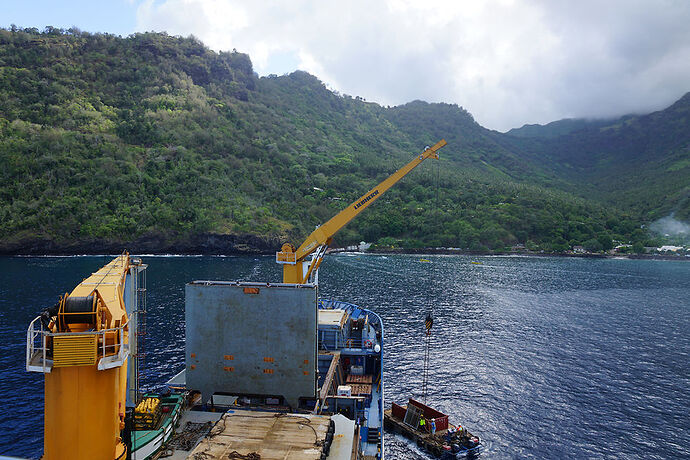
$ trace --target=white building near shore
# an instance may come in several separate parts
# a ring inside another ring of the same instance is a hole
[[[684,249],[682,248],[684,247],[680,246],[665,245],[658,248],[657,247],[657,251],[662,252],[679,252],[677,251]]]

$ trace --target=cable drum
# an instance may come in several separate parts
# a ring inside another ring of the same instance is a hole
[[[95,295],[91,295],[84,297],[76,297],[72,296],[65,298],[63,304],[60,315],[64,324],[74,324],[81,323],[96,324],[96,306],[97,304]]]

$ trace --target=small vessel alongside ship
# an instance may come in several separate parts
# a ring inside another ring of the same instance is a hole
[[[399,405],[393,402],[391,408],[384,411],[384,425],[387,430],[400,434],[415,441],[418,446],[434,456],[448,459],[465,456],[472,453],[480,451],[482,447],[481,440],[461,425],[450,424],[448,415],[442,413],[425,404],[410,398],[407,405]]]
[[[179,423],[186,402],[184,393],[162,395],[156,394],[144,394],[143,400],[134,408],[134,422],[133,429],[124,437],[129,443],[127,447],[129,451],[134,452],[131,458],[152,458],[165,445],[171,440]],[[147,402],[155,407],[150,410],[146,407]]]
[[[383,322],[374,312],[346,302],[318,298],[318,269],[334,234],[427,158],[438,158],[437,150],[447,143],[442,139],[314,231],[298,249],[286,243],[276,255],[276,262],[283,265],[283,283],[201,280],[188,283],[185,290],[185,368],[168,382],[170,393],[142,395],[138,389],[142,364],[139,349],[146,309],[146,264],[124,253],[97,271],[30,323],[27,333],[26,370],[45,375],[44,459],[107,460],[115,459],[206,458],[381,460],[383,456],[384,395],[383,376]]]

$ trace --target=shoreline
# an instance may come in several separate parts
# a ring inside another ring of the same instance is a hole
[[[210,247],[182,247],[175,248],[168,246],[162,249],[147,248],[140,251],[135,247],[124,245],[104,245],[95,250],[70,251],[67,247],[56,251],[39,251],[15,252],[0,250],[0,257],[19,257],[23,258],[40,257],[92,257],[117,255],[127,250],[132,255],[151,257],[227,257],[250,256],[274,256],[275,250],[271,249],[261,249],[254,247],[234,247],[225,252],[215,251]],[[351,251],[338,248],[329,249],[328,254],[352,254],[391,255],[454,255],[484,257],[500,256],[507,257],[534,257],[539,258],[552,257],[588,259],[619,259],[644,260],[690,261],[690,255],[637,254],[557,253],[550,253],[518,251],[495,251],[491,252],[426,248],[402,249],[404,248],[371,249],[367,251]]]
[[[587,253],[550,253],[519,251],[497,251],[489,252],[427,248],[423,249],[379,249],[369,250],[368,252],[377,254],[388,255],[400,254],[413,255],[461,255],[482,257],[489,256],[510,256],[533,257],[567,257],[589,259],[613,259],[666,260],[683,260],[690,261],[690,256],[676,255],[650,254],[609,254]]]
[[[97,239],[68,241],[58,241],[48,238],[34,238],[18,239],[14,241],[0,241],[0,256],[62,256],[85,255],[119,254],[126,250],[131,254],[184,255],[248,255],[273,254],[280,246],[279,238],[263,237],[248,234],[244,235],[229,235],[206,233],[186,237],[173,234],[149,234],[128,242],[104,239]]]
[[[103,239],[58,241],[48,238],[18,238],[14,240],[0,240],[0,256],[40,257],[51,256],[95,256],[107,254],[119,254],[126,250],[131,254],[145,254],[153,256],[213,256],[274,255],[280,248],[284,240],[279,237],[264,237],[250,234],[238,235],[228,235],[209,233],[187,236],[160,233],[143,235],[135,240],[127,242]],[[377,248],[373,247],[365,251],[372,254],[441,255],[490,256],[557,257],[568,257],[598,259],[611,258],[662,260],[690,260],[690,255],[670,254],[622,254],[555,252],[537,252],[525,250],[513,251],[476,251],[451,248]],[[336,247],[327,249],[327,254],[355,252],[342,247]]]

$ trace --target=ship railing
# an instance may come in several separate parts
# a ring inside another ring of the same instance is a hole
[[[129,320],[120,327],[97,331],[96,334],[101,336],[99,342],[101,351],[100,355],[101,357],[98,363],[98,369],[103,370],[122,366],[125,362],[129,355],[129,344],[127,339]],[[111,337],[116,334],[118,339],[109,344],[107,338]]]
[[[348,302],[323,298],[318,300],[319,308],[328,310],[335,309],[343,310],[356,319],[359,315],[366,314],[370,316],[370,322],[376,329],[380,329],[382,325],[382,321],[378,314],[372,311]]]
[[[119,327],[94,331],[55,333],[45,329],[39,315],[30,324],[27,331],[26,360],[26,369],[30,372],[50,373],[53,367],[64,367],[97,364],[98,371],[122,366],[125,362],[129,355],[129,346],[126,342],[129,321]],[[67,340],[72,342],[67,346],[67,350],[54,357],[53,344]]]
[[[345,340],[345,348],[358,349],[366,349],[373,348],[372,341],[363,337],[361,338],[349,338]]]
[[[48,360],[47,343],[47,338],[39,315],[30,324],[27,331],[26,360],[26,370],[30,372],[38,372],[45,373],[50,372],[52,365],[52,359]]]
[[[344,338],[339,334],[336,333],[333,338],[327,336],[322,330],[319,339],[319,344],[320,348],[327,351],[332,349],[337,350],[342,348],[353,349],[360,349],[364,350],[373,349],[376,342],[372,339],[366,337],[358,338]]]
[[[330,299],[319,298],[318,302],[319,308],[327,310],[335,309],[346,311],[351,318],[357,318],[363,315],[367,315],[369,319],[369,323],[373,326],[375,330],[382,332],[383,330],[382,321],[378,314],[370,310],[365,309],[354,304],[348,302]],[[335,341],[335,348],[337,349],[343,346],[348,349],[361,350],[373,350],[376,343],[375,338],[364,336],[360,338],[349,338],[345,339],[336,336]],[[328,349],[326,345],[322,341],[321,348]]]

